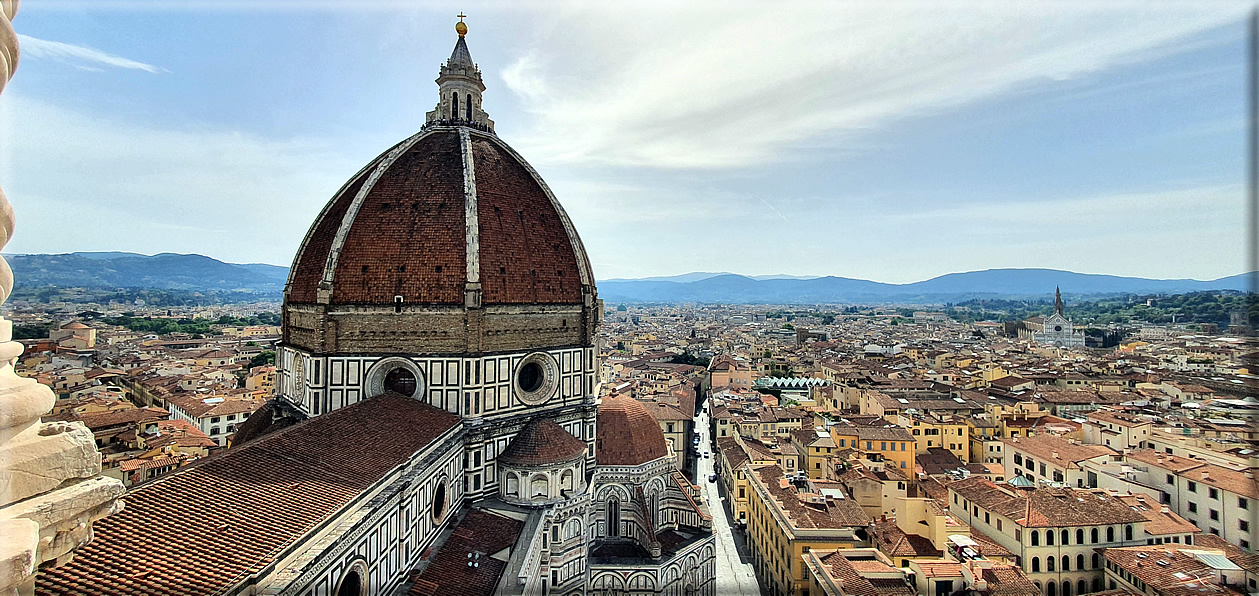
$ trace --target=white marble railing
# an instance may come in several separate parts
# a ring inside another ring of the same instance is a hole
[[[0,595],[33,593],[35,571],[44,563],[60,564],[68,561],[75,549],[91,539],[92,522],[121,509],[122,481],[101,476],[101,459],[91,432],[82,423],[42,423],[39,418],[53,407],[56,399],[51,389],[16,374],[13,367],[24,347],[12,339],[12,323],[0,316]],[[16,16],[19,0],[0,0],[0,93],[13,75],[19,60],[18,40],[10,21]],[[15,218],[10,203],[0,189],[0,248],[7,244],[14,232]],[[14,282],[12,271],[0,256],[0,305],[11,295]]]

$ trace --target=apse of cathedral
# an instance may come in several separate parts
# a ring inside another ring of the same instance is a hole
[[[588,257],[570,218],[536,170],[498,136],[481,100],[486,88],[466,42],[467,26],[460,20],[454,51],[439,69],[437,103],[417,132],[381,153],[338,189],[312,224],[297,252],[285,292],[275,398],[240,427],[229,450],[135,488],[126,495],[124,510],[94,524],[94,538],[68,564],[39,573],[35,592],[42,594],[236,594],[357,596],[383,594],[714,594],[715,549],[710,514],[676,464],[658,424],[641,403],[629,397],[598,398],[595,336],[602,309]]]

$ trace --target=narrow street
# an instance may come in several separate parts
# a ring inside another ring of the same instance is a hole
[[[717,593],[722,595],[757,596],[761,593],[746,548],[742,543],[743,537],[734,530],[730,514],[722,500],[717,482],[710,482],[709,477],[713,472],[716,445],[710,442],[708,416],[707,412],[701,410],[697,415],[695,427],[700,439],[699,452],[709,451],[710,457],[706,458],[701,455],[697,461],[698,483],[702,486],[703,496],[713,517],[713,530],[716,536],[716,583]]]

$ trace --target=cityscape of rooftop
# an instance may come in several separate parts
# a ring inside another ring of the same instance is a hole
[[[1244,4],[716,4],[415,6],[401,3],[38,3],[0,2],[0,594],[399,596],[695,595],[852,596],[1253,596],[1259,593],[1259,348],[1253,340],[1259,309],[1246,251],[1246,133],[1255,149],[1258,66],[1259,12]]]

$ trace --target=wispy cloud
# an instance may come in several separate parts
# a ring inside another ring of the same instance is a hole
[[[156,74],[168,71],[159,67],[102,51],[91,47],[35,38],[19,34],[20,49],[23,57],[44,58],[66,62],[84,70],[95,71],[102,70],[92,65],[102,65],[115,68],[138,70]]]
[[[895,121],[927,115],[1038,86],[1051,85],[1190,47],[1195,34],[1244,19],[1246,3],[1163,4],[1153,9],[1147,5],[1062,3],[1039,6],[966,3],[964,9],[924,3],[810,3],[807,10],[785,11],[780,4],[738,4],[739,10],[716,10],[702,3],[678,5],[650,2],[617,8],[560,5],[554,18],[564,27],[539,27],[534,47],[502,71],[502,80],[533,116],[535,126],[517,143],[538,161],[680,168],[727,168],[783,160],[788,148],[805,143],[844,146]]]
[[[309,138],[272,138],[230,129],[195,127],[161,127],[93,114],[85,114],[6,91],[0,106],[0,182],[18,214],[18,230],[9,248],[21,252],[64,252],[68,250],[129,250],[139,252],[195,252],[237,262],[263,262],[283,264],[290,262],[307,228],[324,203],[366,158],[341,154],[342,145]],[[94,232],[73,240],[57,226],[69,214]]]

